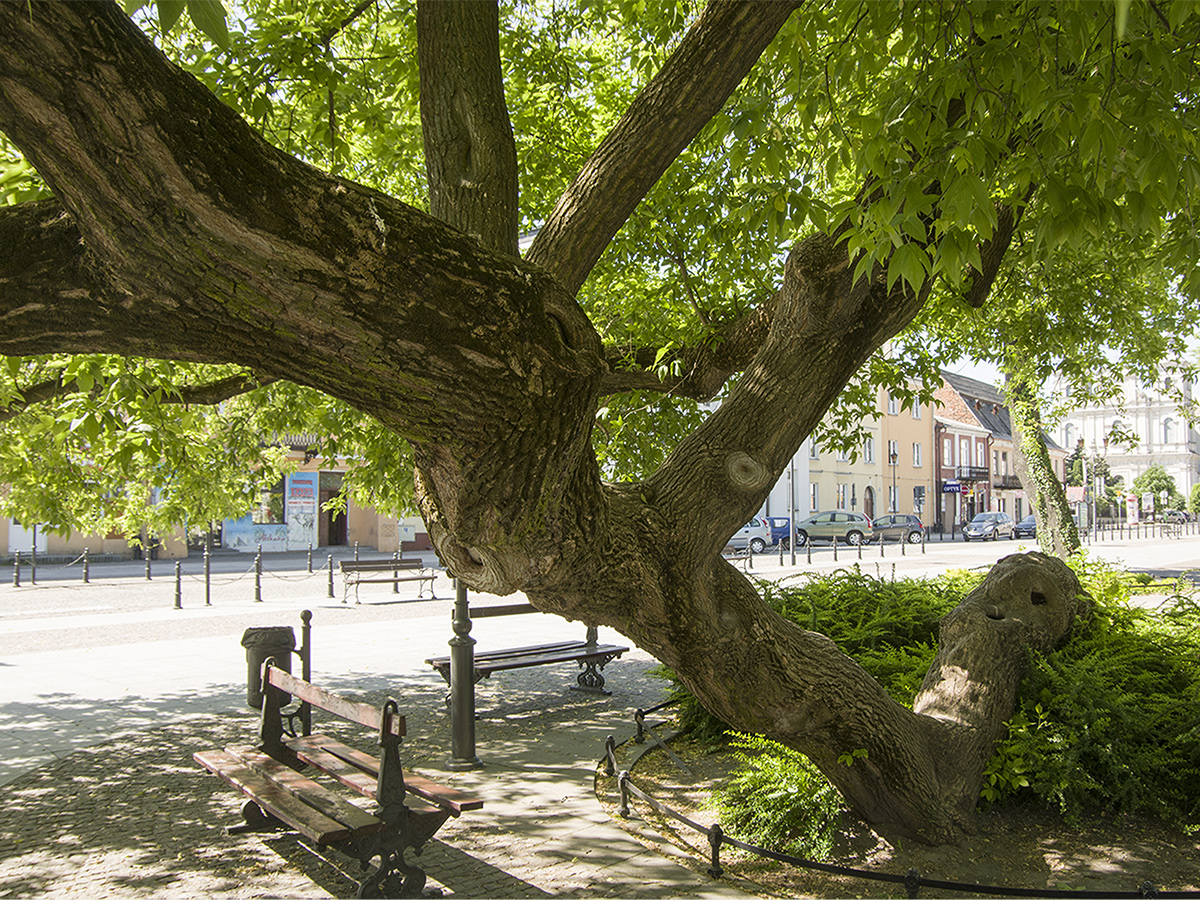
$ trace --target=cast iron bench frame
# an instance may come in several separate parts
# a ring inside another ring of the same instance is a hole
[[[396,701],[389,698],[380,708],[353,701],[291,675],[268,658],[262,666],[263,699],[259,747],[201,751],[192,755],[195,761],[249,797],[241,811],[246,824],[227,828],[229,834],[289,827],[320,846],[333,845],[368,869],[377,856],[380,862],[360,881],[357,896],[419,896],[427,879],[423,870],[405,861],[405,851],[411,848],[416,855],[449,817],[482,808],[483,801],[402,770],[398,748],[405,733],[405,717],[399,714]],[[377,733],[381,749],[378,759],[323,734],[294,733],[296,721],[305,722],[303,706],[322,709],[342,719],[365,726]],[[370,812],[299,772],[308,766],[325,773],[377,803]],[[284,712],[290,694],[301,702],[301,712]]]
[[[576,661],[582,670],[571,689],[606,695],[612,694],[604,688],[605,680],[601,670],[610,662],[629,650],[627,646],[598,643],[598,631],[596,627],[588,627],[584,641],[567,641],[473,653],[474,684],[496,672],[563,662]],[[470,608],[468,614],[473,619],[540,612],[531,603]],[[451,656],[431,657],[425,661],[439,673],[447,685],[451,685]],[[446,699],[447,706],[451,705],[452,692]]]
[[[343,604],[347,602],[348,588],[352,583],[355,587],[356,604],[360,603],[358,588],[360,584],[379,583],[395,584],[410,582],[417,582],[419,586],[418,599],[425,599],[424,582],[429,584],[429,599],[437,600],[434,583],[437,574],[435,570],[426,568],[421,560],[399,558],[388,560],[344,560],[339,562],[339,567],[343,577]],[[399,574],[403,572],[412,572],[416,570],[415,574]],[[381,573],[389,573],[385,578]]]

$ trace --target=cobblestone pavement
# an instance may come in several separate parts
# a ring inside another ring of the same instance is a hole
[[[222,596],[212,608],[164,608],[164,585],[125,578],[97,578],[89,585],[0,586],[0,763],[0,897],[353,897],[357,862],[316,852],[306,841],[285,833],[225,835],[224,827],[240,822],[241,796],[191,761],[194,750],[253,742],[258,720],[245,703],[245,656],[239,640],[245,626],[298,623],[299,608],[314,609],[314,682],[374,704],[396,696],[409,720],[403,755],[406,767],[484,798],[485,808],[449,821],[417,860],[436,889],[460,897],[744,897],[737,887],[707,877],[700,866],[649,847],[612,820],[596,798],[597,765],[609,733],[621,740],[633,732],[632,711],[658,703],[665,684],[648,673],[655,661],[637,649],[606,668],[610,697],[571,692],[575,672],[569,664],[498,674],[477,689],[477,750],[485,766],[468,772],[449,772],[450,725],[443,682],[422,661],[444,651],[449,636],[449,604],[374,593],[361,606],[328,599],[319,575],[275,584],[262,604]],[[474,632],[485,648],[581,636],[582,625],[535,614],[482,621]]]

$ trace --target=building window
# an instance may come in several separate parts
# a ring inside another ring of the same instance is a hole
[[[1000,476],[999,450],[993,450],[993,474]]]
[[[847,462],[849,459],[849,455],[847,450],[843,448],[839,448],[837,452],[837,457],[836,457],[839,462]]]
[[[811,514],[819,511],[819,495],[818,484],[815,482],[810,482],[809,510]]]
[[[954,463],[953,456],[953,440],[947,436],[944,441],[944,451],[943,466],[949,467],[953,467]]]
[[[873,464],[875,461],[875,444],[873,435],[865,438],[864,447],[864,459],[866,463]]]
[[[888,460],[889,465],[895,465],[898,461],[898,441],[893,440],[889,440],[887,444],[888,454]]]
[[[837,509],[847,509],[847,501],[846,484],[837,484]]]
[[[898,499],[897,494],[897,488],[892,485],[888,485],[889,512],[898,512],[898,507],[897,503]]]
[[[913,507],[915,512],[919,513],[923,512],[926,498],[926,486],[922,485],[918,485],[913,487]]]
[[[922,419],[920,404],[916,402],[913,406],[911,410],[911,415],[913,419],[918,420]]]
[[[809,458],[814,460],[819,458],[818,442],[814,439],[810,438],[809,445]]]
[[[899,399],[889,394],[887,402],[887,411],[889,415],[899,415]]]
[[[1002,474],[1006,477],[1010,474],[1009,469],[1009,463],[1008,454],[1006,451],[1001,453]]]
[[[1163,444],[1172,444],[1175,440],[1175,424],[1173,418],[1168,418],[1163,421],[1162,429],[1163,431]]]
[[[986,469],[987,465],[986,452],[986,445],[982,442],[976,442],[976,464],[978,468]]]
[[[912,446],[913,461],[913,465],[916,469],[922,467],[922,446],[920,442],[914,442]]]

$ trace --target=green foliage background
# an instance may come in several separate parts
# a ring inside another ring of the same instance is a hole
[[[981,805],[1034,802],[1060,811],[1069,822],[1091,815],[1151,814],[1187,830],[1200,827],[1200,654],[1200,605],[1190,584],[1149,584],[1098,562],[1077,557],[1071,562],[1094,601],[1093,613],[1078,622],[1069,641],[1046,655],[1034,655],[1007,733],[989,764]],[[939,620],[983,580],[980,572],[955,571],[934,579],[881,579],[855,569],[811,577],[798,587],[762,582],[763,594],[777,611],[804,628],[826,634],[876,678],[896,701],[910,706],[936,653]],[[795,751],[761,738],[751,741],[735,736],[740,770],[716,800],[735,836],[773,848],[825,848],[835,822],[827,813],[826,785],[813,788],[811,763],[797,761]],[[695,737],[712,741],[725,740],[726,727],[703,710],[677,685],[682,702],[681,719]],[[1130,602],[1146,590],[1166,591],[1169,599],[1159,608],[1145,608]]]

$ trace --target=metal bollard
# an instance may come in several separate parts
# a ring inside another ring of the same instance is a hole
[[[175,609],[182,609],[182,592],[181,569],[181,563],[177,560],[174,565],[175,577]]]
[[[359,542],[356,540],[354,543],[354,559],[356,562],[359,561]]]
[[[398,569],[392,569],[393,579],[393,585],[392,590],[395,595],[399,593],[398,583],[399,585],[398,576]],[[393,553],[393,561],[398,563],[399,557],[399,552],[397,551]]]
[[[838,559],[838,541],[836,536],[832,539],[833,551],[833,561],[836,563]]]
[[[313,547],[311,541],[308,546],[307,557],[307,570],[308,574],[313,574],[312,560],[313,554]]]
[[[21,560],[20,551],[15,551],[14,556],[14,564],[13,587],[20,587],[20,572]]]
[[[328,598],[335,598],[334,585],[334,575],[333,556],[331,553],[328,558]]]
[[[469,615],[468,589],[461,579],[455,578],[456,595],[452,621],[453,637],[449,640],[451,661],[450,666],[450,679],[452,734],[452,754],[446,765],[453,770],[466,770],[480,767],[482,763],[476,752],[475,730],[474,661],[474,646],[476,642],[470,635],[472,625]]]
[[[811,539],[808,539],[806,543],[807,563],[811,566],[812,560]]]
[[[901,537],[901,546],[902,556],[906,556],[907,535]]]
[[[926,535],[923,527],[921,534],[921,539],[920,543],[922,556],[926,553]]]
[[[257,550],[255,560],[255,602],[262,602],[261,584],[262,566],[262,551],[260,542]]]
[[[885,540],[881,534],[880,539],[880,554],[881,558],[885,558],[885,546],[884,548]]]
[[[86,547],[83,552],[82,579],[85,584],[90,583],[89,578],[90,578],[88,549]]]
[[[312,612],[308,610],[301,610],[302,628],[302,641],[299,653],[302,663],[302,679],[311,683],[312,676],[311,669],[311,628]],[[310,704],[304,703],[301,708],[302,729],[305,736],[311,735],[311,717],[312,709]]]
[[[857,547],[857,555],[859,560],[863,559],[862,558],[862,550],[863,540],[860,539],[859,543]]]
[[[36,539],[36,526],[33,530],[34,538],[33,546],[31,549],[30,576],[30,584],[37,584],[37,562]]]
[[[204,550],[204,567],[205,589],[205,606],[211,606],[211,558],[210,551],[207,541]]]

